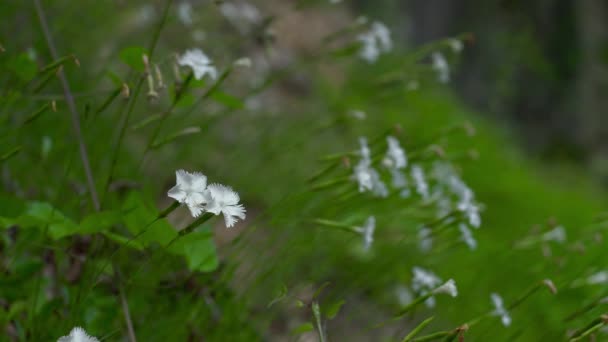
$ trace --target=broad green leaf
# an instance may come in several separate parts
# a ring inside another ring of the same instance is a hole
[[[313,331],[314,329],[314,327],[312,323],[309,322],[302,324],[291,331],[293,335],[298,335],[303,333]]]
[[[137,46],[131,46],[133,47],[128,47],[122,50],[119,54],[122,61],[129,66],[134,69],[138,71],[143,72],[145,68],[142,58],[144,54],[149,54],[145,48]]]
[[[242,100],[232,95],[216,90],[216,91],[212,93],[210,97],[214,100],[224,105],[229,108],[234,109],[240,109],[244,108],[244,104]]]
[[[123,220],[128,230],[134,235],[142,233],[137,239],[145,246],[155,243],[162,245],[169,243],[177,234],[174,228],[164,219],[157,220],[158,211],[144,201],[138,192],[131,192],[128,196],[123,207],[124,212]]]
[[[14,225],[18,225],[24,227],[34,227],[43,229],[48,227],[48,231],[53,239],[59,239],[63,237],[78,233],[78,227],[75,223],[49,204],[44,202],[31,202],[27,204],[25,212],[18,216],[13,218],[9,217],[0,217],[0,226],[7,228]]]
[[[338,300],[340,301],[331,304],[325,307],[325,314],[324,314],[326,318],[331,320],[332,319],[337,315],[342,307],[345,303],[345,301],[343,300]]]
[[[217,256],[213,235],[209,227],[204,227],[205,228],[190,233],[177,239],[170,249],[173,253],[185,256],[189,268],[194,271],[206,272],[210,272],[216,269],[219,263]]]

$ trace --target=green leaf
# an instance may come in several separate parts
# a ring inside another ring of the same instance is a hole
[[[327,319],[333,319],[339,312],[342,307],[345,303],[345,301],[343,300],[339,300],[339,301],[332,304],[328,306],[326,306],[324,314]]]
[[[137,192],[131,192],[128,196],[124,204],[123,209],[125,213],[123,217],[124,222],[128,230],[133,234],[142,234],[136,239],[146,246],[155,243],[162,245],[167,244],[177,236],[175,229],[164,219],[157,219],[158,211],[143,200],[141,195]]]
[[[218,267],[219,263],[213,238],[213,234],[209,227],[204,227],[181,237],[169,248],[174,253],[185,257],[189,268],[194,271],[206,272],[210,272],[214,270]]]
[[[143,72],[145,71],[145,67],[142,58],[144,54],[149,55],[146,49],[142,47],[136,46],[131,46],[133,47],[128,47],[122,50],[119,54],[120,57],[123,62],[132,68],[138,71]]]
[[[212,93],[210,97],[214,100],[224,105],[229,108],[234,109],[240,109],[244,108],[244,105],[243,101],[236,97],[232,95],[216,90],[216,91]]]
[[[79,232],[82,233],[89,234],[101,232],[107,229],[112,226],[122,222],[122,217],[121,212],[113,211],[102,211],[89,215],[83,219],[80,223],[80,227]]]
[[[0,217],[0,226],[7,228],[14,225],[18,225],[27,228],[29,227],[44,228],[48,227],[48,231],[53,239],[59,239],[74,234],[78,233],[78,227],[75,223],[49,204],[44,202],[31,202],[27,204],[25,212],[18,216],[13,218],[9,217]]]
[[[292,335],[298,335],[307,332],[309,332],[314,330],[314,327],[312,323],[308,322],[303,324],[302,324],[294,329],[292,331]]]

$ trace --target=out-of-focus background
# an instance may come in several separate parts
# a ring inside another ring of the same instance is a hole
[[[601,0],[406,1],[390,0],[285,0],[9,1],[0,2],[0,341],[55,341],[76,326],[105,341],[417,341],[404,337],[418,327],[418,340],[517,341],[606,340],[607,270],[605,185],[608,173],[608,2]],[[196,220],[181,206],[165,217],[158,214],[173,203],[165,194],[174,184],[177,169],[203,172],[209,180],[234,187],[247,211],[247,218],[228,229],[223,219],[214,217],[174,243],[178,231]],[[363,191],[356,175],[366,152],[360,137],[366,137],[373,165],[388,191]],[[188,66],[177,63],[187,50],[202,49],[217,74],[195,79]],[[391,136],[407,154],[407,166],[395,169],[385,159]],[[429,300],[415,301],[452,278],[459,289],[455,298],[438,293]],[[371,236],[364,232],[370,216],[376,224]],[[70,88],[67,95],[60,78],[64,72]],[[405,177],[398,183],[394,171]]]

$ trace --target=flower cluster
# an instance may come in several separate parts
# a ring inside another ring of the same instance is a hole
[[[243,220],[246,216],[246,209],[239,203],[240,199],[238,193],[231,188],[220,184],[213,184],[207,185],[207,178],[204,174],[197,172],[191,173],[180,169],[176,173],[176,185],[168,191],[168,196],[187,206],[193,217],[197,217],[206,212],[208,212],[216,215],[223,214],[225,221],[226,227],[232,227],[239,219]]]
[[[80,327],[76,327],[71,330],[70,335],[61,337],[56,341],[59,342],[99,342],[99,339],[96,338],[87,334],[85,330]]]
[[[360,57],[370,63],[375,62],[382,53],[390,52],[392,49],[392,42],[389,29],[381,22],[373,22],[368,32],[360,34],[357,39],[361,44],[361,48],[359,52]]]
[[[413,277],[411,286],[413,291],[420,295],[425,295],[429,293],[436,294],[448,294],[453,297],[456,297],[458,293],[455,282],[452,278],[442,285],[442,280],[432,272],[419,267],[415,267],[412,269]],[[428,308],[435,307],[435,301],[434,297],[429,297],[425,302]]]
[[[448,83],[450,80],[450,68],[448,63],[444,55],[440,52],[434,52],[431,56],[432,62],[432,66],[433,70],[437,73],[438,80],[442,83]]]

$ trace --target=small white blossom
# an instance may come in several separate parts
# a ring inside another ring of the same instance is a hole
[[[204,174],[197,172],[192,173],[182,170],[178,170],[176,173],[176,185],[168,191],[168,196],[174,199],[180,203],[186,205],[190,211],[193,217],[198,217],[204,210],[203,206],[207,203],[206,190],[207,192],[207,178]]]
[[[188,26],[192,25],[194,21],[192,17],[192,5],[188,2],[180,2],[178,6],[177,7],[177,12],[179,20],[185,25]]]
[[[437,287],[441,283],[441,279],[432,272],[424,269],[420,267],[414,267],[412,270],[414,276],[412,280],[412,289],[417,292],[425,290],[429,290]]]
[[[586,283],[589,285],[593,285],[602,284],[608,283],[608,271],[600,271],[590,276],[586,279]]]
[[[388,149],[386,155],[383,160],[383,164],[390,169],[404,169],[407,165],[407,157],[404,150],[400,145],[399,141],[393,136],[387,136]]]
[[[564,227],[562,226],[558,226],[552,230],[547,232],[542,235],[542,239],[545,241],[554,241],[560,243],[564,243],[566,240],[566,232]]]
[[[360,144],[360,151],[361,159],[354,168],[354,177],[358,184],[359,192],[370,191],[377,196],[384,197],[388,196],[388,190],[380,178],[379,174],[371,165],[371,153],[367,143],[367,139],[363,137],[359,138]]]
[[[495,308],[493,315],[500,316],[501,318],[502,323],[505,327],[510,325],[511,323],[511,318],[509,314],[504,307],[503,301],[501,297],[497,294],[496,293],[492,293],[491,295],[491,299]]]
[[[448,40],[448,43],[453,52],[458,53],[460,53],[463,49],[463,44],[461,40],[460,39],[452,38]]]
[[[61,337],[56,341],[59,342],[98,342],[100,341],[96,338],[87,334],[85,330],[79,327],[76,327],[71,330],[70,335]]]
[[[420,295],[424,295],[430,292],[435,288],[441,283],[441,279],[432,272],[419,267],[414,267],[412,271],[413,271],[414,276],[412,280],[412,289]],[[435,297],[429,297],[425,302],[427,307],[431,308],[435,306]]]
[[[429,188],[424,175],[424,172],[421,166],[417,165],[412,165],[411,175],[416,186],[416,190],[419,195],[421,195],[424,200],[427,200],[429,196]]]
[[[373,237],[375,229],[375,218],[374,216],[370,216],[366,221],[363,227],[356,227],[357,232],[361,233],[363,237],[364,241],[364,246],[365,250],[368,250],[371,246],[373,242],[374,238]]]
[[[437,72],[439,81],[442,83],[448,83],[450,80],[450,69],[446,59],[440,52],[435,52],[431,55],[432,61],[432,68]]]
[[[471,231],[467,226],[467,225],[462,223],[460,224],[459,225],[459,229],[462,235],[461,238],[467,245],[471,250],[475,250],[477,247],[477,242],[473,236],[472,232]]]
[[[186,51],[183,55],[178,58],[178,64],[182,66],[186,66],[191,68],[194,74],[194,77],[198,80],[202,79],[205,75],[209,75],[213,79],[217,79],[217,69],[213,66],[212,62],[202,50],[198,49],[192,49]]]
[[[223,214],[226,226],[229,228],[233,226],[239,219],[244,220],[246,216],[246,209],[239,203],[240,199],[238,193],[231,188],[220,184],[211,184],[208,186],[207,199],[207,203],[205,210],[216,215]]]
[[[369,31],[358,36],[357,39],[361,44],[361,48],[359,52],[360,57],[370,63],[376,62],[381,53],[392,51],[392,42],[389,29],[385,25],[380,22],[373,22]]]
[[[388,171],[391,173],[392,181],[392,186],[398,189],[400,188],[404,188],[408,186],[408,182],[406,177],[404,173],[397,169],[392,168]]]
[[[455,281],[453,279],[449,279],[447,282],[437,288],[433,290],[433,294],[447,294],[453,297],[457,297],[458,293]]]
[[[360,110],[350,110],[349,112],[348,110],[348,115],[349,115],[354,118],[360,120],[365,120],[367,115],[366,114],[364,111]]]
[[[220,11],[229,22],[239,30],[241,34],[246,34],[250,32],[254,26],[261,22],[262,17],[258,9],[250,3],[244,2],[231,2],[225,1],[220,6]]]

